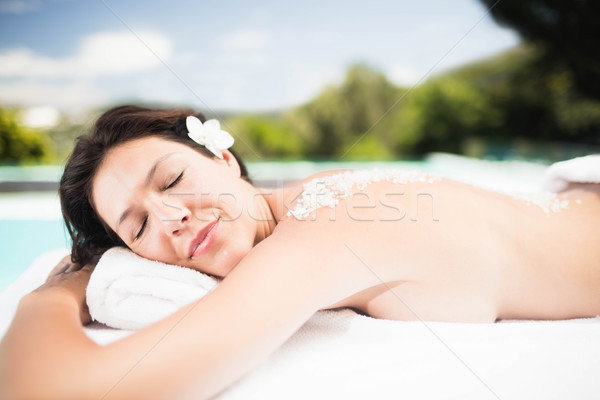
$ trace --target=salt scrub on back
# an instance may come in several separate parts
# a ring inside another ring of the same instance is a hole
[[[527,206],[535,205],[543,210],[547,215],[551,212],[556,213],[568,209],[569,201],[565,199],[560,199],[555,193],[545,192],[540,193],[522,194],[511,194],[512,197],[518,200],[526,201]],[[581,200],[576,200],[576,204],[581,204]]]
[[[434,175],[418,170],[397,170],[389,169],[383,170],[374,169],[368,170],[350,171],[313,179],[303,185],[303,191],[294,208],[287,212],[287,216],[293,216],[297,219],[305,219],[320,208],[325,207],[333,208],[338,205],[340,200],[351,195],[354,187],[362,190],[368,185],[375,182],[385,181],[402,184],[417,182],[431,183],[442,180],[440,176]],[[529,206],[533,205],[538,207],[547,214],[551,212],[556,213],[569,208],[569,200],[559,198],[556,193],[543,192],[525,194],[507,193],[515,199],[523,201]],[[581,200],[576,200],[576,204],[581,204]]]
[[[340,200],[351,195],[354,187],[363,190],[367,185],[375,182],[386,181],[401,184],[416,182],[432,183],[441,180],[440,177],[418,170],[397,170],[387,169],[385,170],[374,169],[370,170],[349,171],[324,177],[316,178],[304,184],[302,194],[293,209],[289,210],[287,216],[293,216],[297,219],[303,219],[308,217],[319,208],[326,207],[334,208],[338,204]]]

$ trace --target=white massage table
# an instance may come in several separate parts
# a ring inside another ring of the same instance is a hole
[[[379,399],[595,399],[600,398],[600,317],[565,321],[526,321],[486,324],[402,322],[371,319],[346,310],[335,312],[319,312],[265,362],[244,378],[222,393],[218,399],[362,399],[366,398]],[[42,254],[23,274],[20,278],[0,295],[0,335],[5,333],[20,297],[43,282],[48,272],[64,254],[65,249]],[[109,343],[131,333],[92,324],[85,332],[99,344]]]
[[[317,313],[293,336],[263,364],[218,396],[220,400],[239,399],[468,399],[528,399],[600,399],[600,317],[563,321],[505,321],[494,324],[482,324],[386,321],[374,319],[345,311]],[[496,190],[536,191],[546,167],[520,163],[498,163],[465,159],[447,155],[436,155],[431,161],[434,171],[439,158],[439,170],[449,175],[461,176],[460,171],[470,170],[470,182]],[[64,249],[41,255],[16,282],[0,294],[0,336],[5,333],[20,297],[43,282],[48,272],[64,254]],[[552,174],[565,176],[569,179],[600,182],[600,158],[587,159],[583,168],[551,169]],[[106,344],[125,336],[131,332],[106,328],[98,323],[85,328],[87,334],[98,343]]]

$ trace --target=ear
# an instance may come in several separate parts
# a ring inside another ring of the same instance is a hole
[[[239,177],[241,176],[241,171],[240,166],[236,159],[230,151],[225,149],[226,150],[222,150],[222,152],[223,160],[236,176]]]

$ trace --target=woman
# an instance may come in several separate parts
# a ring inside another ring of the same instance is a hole
[[[63,213],[73,239],[72,258],[79,266],[49,276],[47,283],[22,299],[14,321],[0,345],[0,389],[5,398],[150,398],[207,397],[218,393],[268,356],[318,310],[347,306],[379,319],[493,322],[500,318],[558,319],[591,316],[600,313],[600,250],[597,245],[600,211],[599,185],[581,185],[547,198],[516,198],[422,173],[391,171],[322,173],[281,189],[268,191],[254,187],[249,181],[243,164],[225,144],[227,137],[212,123],[202,125],[186,111],[160,111],[127,106],[110,110],[99,119],[91,135],[79,139],[60,184]],[[143,257],[181,265],[224,278],[216,290],[165,319],[118,342],[101,347],[86,337],[81,326],[90,320],[85,305],[85,287],[93,269],[92,258],[113,245],[125,245]]]

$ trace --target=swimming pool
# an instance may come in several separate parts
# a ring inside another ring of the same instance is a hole
[[[250,174],[255,181],[267,183],[271,186],[276,186],[280,183],[305,177],[318,171],[339,169],[394,168],[415,168],[470,182],[485,187],[497,190],[524,192],[535,191],[545,168],[542,164],[516,161],[502,162],[470,159],[446,154],[434,154],[421,161],[409,162],[405,161],[393,162],[353,162],[349,163],[329,162],[263,162],[247,163]],[[0,292],[18,277],[32,262],[39,255],[47,251],[70,246],[61,218],[58,198],[55,192],[24,192],[20,193],[0,193],[0,250],[1,254],[0,273]],[[29,177],[33,180],[41,178],[35,171],[19,171],[11,167],[10,173],[18,178]],[[56,169],[42,168],[42,174],[57,177]]]

